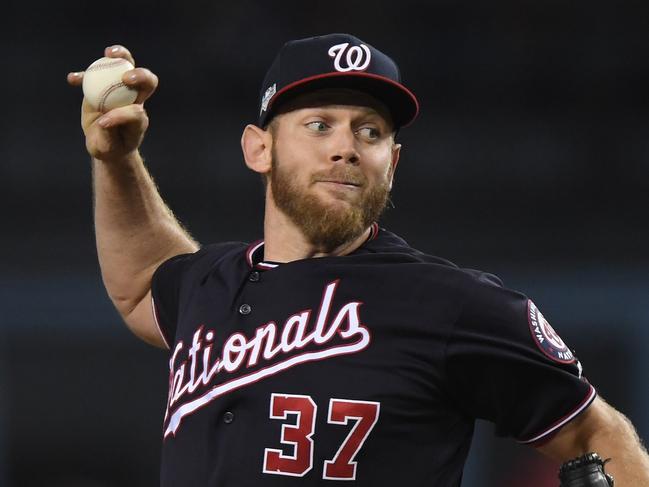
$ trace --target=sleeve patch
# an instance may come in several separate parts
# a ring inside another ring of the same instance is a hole
[[[556,332],[531,300],[528,300],[528,319],[530,331],[533,339],[537,346],[546,356],[555,361],[564,364],[574,363],[576,360],[572,352],[561,338]]]

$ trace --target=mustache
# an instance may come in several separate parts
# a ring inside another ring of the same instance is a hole
[[[340,182],[357,186],[364,186],[368,179],[359,171],[349,167],[345,167],[332,170],[316,172],[311,179],[313,183],[317,182],[330,181]]]

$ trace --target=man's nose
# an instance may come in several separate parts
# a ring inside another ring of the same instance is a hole
[[[342,129],[337,132],[333,138],[333,142],[331,160],[334,162],[344,162],[357,165],[360,160],[360,156],[356,148],[356,138],[354,132],[350,129]]]

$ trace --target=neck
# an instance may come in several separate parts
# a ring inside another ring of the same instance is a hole
[[[352,240],[348,241],[329,251],[324,251],[311,243],[302,232],[285,214],[275,207],[273,202],[267,199],[266,204],[264,223],[264,261],[289,262],[300,259],[333,256],[340,256],[349,254],[358,248],[370,237],[371,226],[364,230],[362,234]]]

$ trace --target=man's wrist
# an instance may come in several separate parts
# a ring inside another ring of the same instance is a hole
[[[112,157],[99,158],[92,156],[92,164],[100,164],[113,167],[121,167],[130,166],[142,164],[143,160],[141,155],[137,149],[119,157],[112,158]]]

